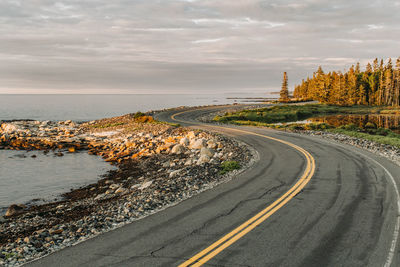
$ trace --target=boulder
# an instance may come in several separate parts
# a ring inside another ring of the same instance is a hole
[[[188,146],[189,144],[190,143],[188,138],[185,137],[180,140],[180,144],[184,146]]]
[[[201,165],[201,164],[210,162],[210,157],[206,155],[201,155],[198,161],[197,160],[197,165]]]
[[[200,151],[200,156],[206,155],[207,156],[210,158],[214,156],[213,155],[216,153],[210,148],[202,147]]]
[[[204,139],[200,138],[201,139],[193,139],[190,144],[190,148],[193,149],[201,149],[201,148],[206,146],[206,141]]]
[[[8,217],[15,215],[20,214],[24,211],[25,208],[26,210],[26,206],[22,204],[14,204],[10,206],[7,210],[5,216]]]
[[[9,133],[7,134],[13,133],[18,130],[18,127],[16,125],[9,123],[5,123],[1,124],[1,129],[2,129],[4,133]]]
[[[172,148],[170,153],[175,154],[181,154],[185,152],[185,147],[183,145],[179,144],[176,145]]]
[[[212,149],[216,149],[218,147],[217,143],[213,140],[209,140],[208,142],[207,140],[207,146]]]
[[[192,139],[196,137],[196,134],[192,131],[190,131],[189,133],[188,131],[187,138]]]
[[[193,165],[193,160],[192,159],[188,159],[184,164],[184,166],[188,166]]]

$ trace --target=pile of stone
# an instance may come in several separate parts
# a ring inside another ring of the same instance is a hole
[[[50,121],[21,121],[5,122],[0,125],[0,149],[19,149],[32,150],[34,149],[39,150],[64,149],[77,150],[86,149],[85,140],[80,136],[81,132],[76,123],[69,120],[67,121],[52,122]]]
[[[139,124],[126,117],[110,121],[94,122],[82,124],[72,124],[72,122],[11,122],[2,124],[0,133],[3,148],[24,149],[18,144],[42,144],[44,139],[55,143],[53,147],[58,148],[60,143],[65,144],[66,140],[72,139],[80,146],[72,146],[79,150],[86,149],[89,153],[99,155],[118,167],[96,183],[65,193],[64,200],[37,206],[14,204],[8,210],[6,216],[0,216],[0,265],[15,266],[115,228],[179,202],[229,179],[234,173],[220,175],[220,166],[223,161],[232,160],[240,162],[244,168],[251,164],[255,154],[248,147],[229,138],[203,131],[194,131],[184,128],[161,124]],[[16,140],[30,140],[17,143],[3,140]],[[70,149],[71,146],[63,146],[62,150]],[[37,149],[49,149],[41,146]],[[29,145],[29,149],[36,148]],[[8,139],[2,137],[7,135]]]

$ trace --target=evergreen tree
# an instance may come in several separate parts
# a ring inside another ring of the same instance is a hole
[[[356,104],[369,105],[385,105],[400,106],[400,56],[396,61],[394,68],[390,58],[385,66],[383,60],[374,59],[373,64],[367,63],[365,71],[361,71],[359,63],[351,67],[346,73],[334,72],[324,73],[321,66],[313,74],[312,78],[303,79],[300,85],[295,87],[295,97],[301,99],[313,99],[325,103],[343,105],[352,105]],[[287,77],[285,73],[282,89],[287,85]],[[281,90],[281,98],[284,99],[287,95]]]
[[[284,72],[283,77],[282,88],[280,92],[280,97],[279,101],[282,102],[288,102],[289,100],[288,83],[288,79],[287,74],[288,73]]]

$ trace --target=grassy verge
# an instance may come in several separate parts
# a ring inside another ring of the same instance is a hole
[[[328,130],[331,132],[348,135],[348,136],[365,139],[368,140],[383,144],[391,145],[400,148],[400,135],[393,132],[392,131],[389,135],[383,136],[385,135],[372,134],[355,130],[348,130],[337,128],[335,129]],[[382,130],[386,130],[388,129],[384,129]]]
[[[345,107],[320,104],[310,104],[306,105],[283,105],[260,109],[240,111],[233,113],[227,113],[223,116],[214,117],[214,121],[239,125],[246,125],[271,128],[281,130],[301,130],[328,131],[334,133],[344,134],[353,137],[360,138],[384,144],[395,146],[400,148],[400,135],[390,130],[382,128],[378,128],[372,123],[365,124],[364,128],[360,128],[353,124],[342,125],[336,128],[326,123],[294,123],[286,124],[289,122],[294,122],[308,119],[314,117],[339,114],[400,114],[400,109],[393,107],[383,107],[357,106]]]
[[[268,124],[282,122],[291,122],[308,119],[309,118],[323,115],[338,114],[378,114],[387,107],[354,106],[346,107],[321,104],[308,104],[306,105],[280,105],[261,109],[247,110],[231,113],[227,113],[223,116],[215,116],[214,121],[225,123],[241,121],[246,121],[268,123]]]

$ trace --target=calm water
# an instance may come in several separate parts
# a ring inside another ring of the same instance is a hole
[[[245,100],[227,99],[227,97],[272,97],[269,94],[228,95],[221,94],[217,95],[187,95],[181,94],[179,95],[0,95],[0,120],[23,119],[48,120],[67,120],[84,121],[116,116],[140,111],[156,110],[181,106],[192,106],[216,104],[230,104],[236,102],[244,101]]]
[[[39,203],[48,200],[52,200],[72,188],[75,188],[92,183],[98,180],[100,175],[104,174],[113,167],[109,164],[105,162],[99,157],[89,155],[86,153],[75,153],[73,154],[65,153],[63,157],[57,157],[51,152],[46,155],[40,151],[28,152],[24,151],[0,150],[0,214],[5,212],[6,208],[11,204],[16,203],[25,203],[35,199],[40,199]],[[36,155],[36,158],[32,158],[31,155]]]
[[[337,127],[344,125],[350,124],[354,124],[362,129],[369,122],[373,123],[379,128],[383,128],[390,129],[400,134],[400,115],[387,115],[381,114],[359,115],[355,115],[332,115],[308,119],[309,122],[324,122],[330,125]]]

